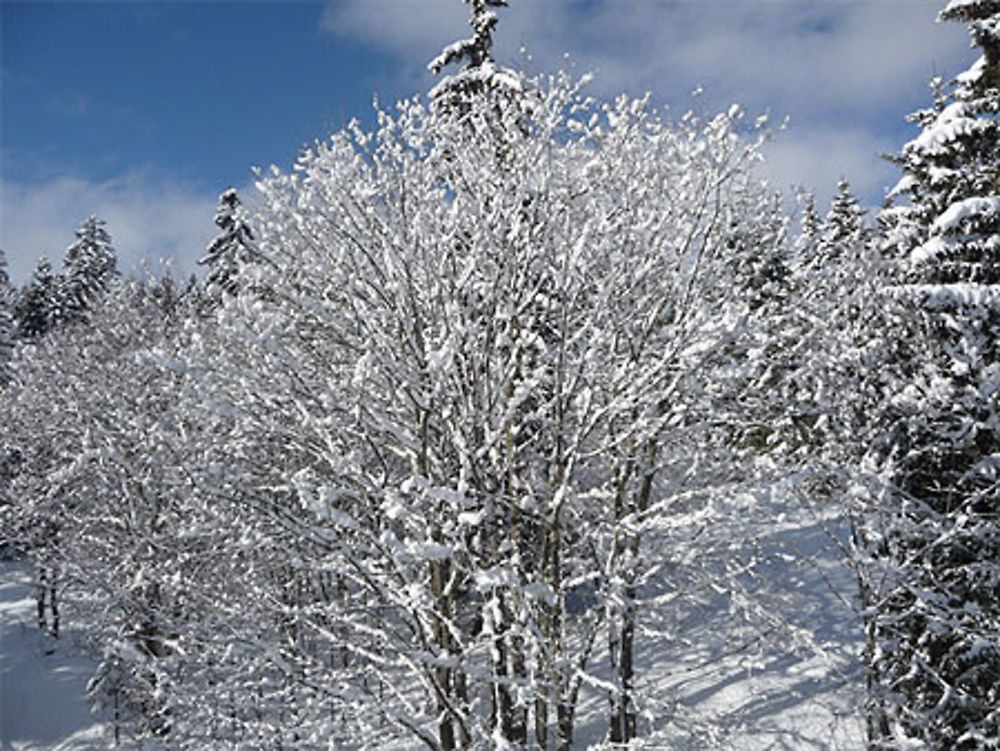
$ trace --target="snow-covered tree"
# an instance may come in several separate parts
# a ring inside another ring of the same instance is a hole
[[[759,313],[765,323],[751,361],[758,374],[743,399],[757,402],[758,426],[752,437],[761,449],[781,458],[790,471],[801,472],[804,464],[813,468],[824,467],[820,474],[839,473],[844,464],[836,449],[854,445],[853,436],[859,415],[848,416],[845,397],[859,391],[858,379],[872,345],[870,333],[865,331],[870,313],[866,304],[877,284],[878,266],[870,251],[869,232],[863,222],[863,216],[846,180],[840,182],[825,219],[820,219],[811,194],[802,195],[798,233],[788,259],[775,259],[775,268],[783,270],[771,285],[774,290]]]
[[[179,623],[197,615],[185,584],[196,577],[191,571],[212,563],[206,523],[195,505],[191,479],[199,435],[180,414],[184,404],[179,387],[183,376],[170,368],[171,339],[185,331],[179,320],[187,317],[170,281],[132,282],[115,287],[85,323],[56,329],[22,349],[14,365],[15,379],[0,407],[5,439],[18,448],[18,470],[11,480],[9,516],[15,543],[39,569],[39,623],[57,633],[60,614],[68,608],[100,665],[91,687],[96,703],[115,708],[116,731],[136,736],[168,729],[177,692],[171,688],[181,673],[174,645]]]
[[[67,248],[64,260],[65,273],[61,280],[62,292],[66,302],[68,320],[78,320],[84,317],[94,304],[107,290],[116,276],[117,259],[105,222],[91,215],[76,232],[76,241]]]
[[[241,268],[259,259],[254,242],[254,234],[246,220],[241,203],[234,188],[229,188],[220,195],[218,208],[214,220],[221,232],[209,245],[205,256],[199,260],[199,264],[208,266],[209,270],[205,283],[209,289],[234,295],[239,292],[240,283],[236,276]]]
[[[43,335],[49,331],[64,318],[64,310],[62,290],[48,260],[44,257],[39,260],[31,278],[18,294],[14,307],[17,337],[27,339],[32,339]]]
[[[212,449],[212,493],[241,508],[244,569],[260,589],[227,627],[241,650],[215,645],[201,684],[213,699],[191,702],[202,723],[255,744],[294,726],[299,747],[357,738],[402,739],[444,749],[493,745],[570,747],[585,696],[604,695],[606,736],[615,743],[670,730],[661,720],[678,707],[647,688],[637,666],[658,658],[656,640],[679,635],[713,588],[739,601],[738,616],[705,647],[720,652],[758,625],[780,628],[771,600],[759,592],[754,552],[733,564],[736,547],[754,548],[743,524],[768,512],[748,492],[763,480],[759,451],[747,449],[747,423],[735,386],[750,387],[740,354],[778,287],[775,271],[786,223],[766,187],[752,173],[760,144],[744,135],[741,110],[669,123],[639,99],[596,105],[561,78],[536,88],[539,107],[529,121],[517,102],[473,97],[462,119],[443,108],[405,101],[370,134],[356,126],[303,155],[293,174],[264,179],[259,245],[273,262],[259,272],[271,296],[224,300],[215,334],[201,338],[185,364],[221,439]],[[502,124],[503,148],[467,124],[478,117]]]
[[[15,328],[13,315],[14,297],[14,291],[10,285],[7,273],[7,261],[4,251],[0,248],[0,387],[4,386],[9,380],[8,367],[13,352]]]
[[[890,485],[874,512],[869,542],[874,565],[882,567],[885,583],[878,595],[873,744],[892,747],[918,741],[934,748],[978,749],[994,747],[1000,734],[1000,568],[1000,531],[996,477],[1000,451],[997,410],[1000,345],[1000,179],[1000,4],[993,0],[951,0],[939,15],[942,20],[967,22],[981,57],[946,88],[938,84],[935,106],[913,116],[923,132],[904,146],[897,160],[904,174],[891,195],[900,203],[883,211],[886,251],[899,265],[891,327],[888,397],[891,408],[884,416],[884,437],[877,454]]]
[[[14,349],[15,324],[13,316],[14,292],[9,283],[5,252],[0,248],[0,402],[4,400],[3,388],[10,382],[11,374],[9,369]],[[10,443],[9,438],[0,438],[0,556],[8,553],[13,541],[8,507],[10,503],[9,486],[19,464],[19,456],[14,446]]]
[[[863,231],[863,212],[851,191],[849,181],[845,178],[839,181],[829,211],[823,224],[816,256],[812,263],[823,264],[837,260],[852,249],[856,250],[862,239]]]
[[[496,65],[492,52],[493,44],[493,35],[498,19],[494,9],[508,7],[508,0],[463,0],[471,9],[470,25],[474,36],[451,43],[427,66],[436,75],[440,75],[445,68],[456,63],[462,65],[459,72],[445,76],[431,91],[431,99],[440,106],[454,113],[468,113],[472,101],[487,96],[515,100],[522,98],[526,83],[522,75],[516,71]]]

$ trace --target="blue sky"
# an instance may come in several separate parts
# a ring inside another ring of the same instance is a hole
[[[332,0],[325,2],[3,2],[0,20],[0,246],[6,250],[15,281],[24,281],[42,252],[58,261],[75,228],[92,212],[106,219],[126,269],[140,259],[174,255],[178,269],[189,272],[215,231],[211,221],[218,193],[231,184],[250,194],[251,165],[289,167],[302,145],[329,134],[354,116],[370,121],[373,92],[385,102],[427,90],[433,83],[424,66],[446,43],[466,34],[466,9],[459,0]],[[912,134],[904,114],[928,102],[927,82],[933,71],[953,76],[973,59],[963,27],[933,22],[943,0],[514,0],[501,15],[496,53],[501,62],[539,72],[560,67],[566,52],[576,70],[596,72],[593,94],[648,91],[679,114],[689,106],[692,89],[705,87],[699,106],[715,110],[738,100],[755,113],[769,111],[776,122],[788,115],[790,127],[773,141],[767,171],[777,188],[809,183],[823,199],[841,175],[848,176],[864,199],[876,204],[895,172],[876,155],[896,148]],[[519,50],[524,45],[533,57],[526,63]]]

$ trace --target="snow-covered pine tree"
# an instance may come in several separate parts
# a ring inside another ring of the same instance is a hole
[[[64,260],[65,273],[62,280],[63,292],[67,308],[66,315],[69,320],[79,320],[85,317],[87,312],[108,289],[116,275],[117,259],[105,221],[91,215],[76,232],[76,241],[67,249]]]
[[[822,264],[842,257],[856,247],[862,238],[864,213],[851,191],[850,184],[846,178],[842,178],[837,185],[837,189],[821,231],[817,261]]]
[[[831,430],[843,431],[840,399],[832,398],[841,387],[853,391],[848,384],[832,385],[848,375],[841,368],[841,356],[849,352],[857,354],[860,292],[867,287],[871,260],[866,253],[869,235],[860,209],[846,180],[841,180],[825,219],[821,219],[811,193],[801,196],[799,227],[780,292],[761,313],[769,318],[761,345],[758,365],[763,371],[749,393],[763,405],[755,440],[767,451],[780,450],[789,461],[816,463],[822,458],[824,476],[836,462],[826,466],[830,449],[851,432],[831,438]]]
[[[805,301],[816,301],[819,306],[826,305],[829,309],[824,313],[829,314],[838,304],[837,297],[842,295],[857,269],[851,264],[862,256],[868,234],[864,224],[864,214],[852,192],[848,179],[842,178],[838,183],[826,217],[821,222],[810,195],[804,204],[801,230],[796,242],[796,269],[794,281],[797,291]],[[812,314],[825,315],[813,309]]]
[[[890,486],[876,526],[883,531],[871,537],[873,558],[890,573],[879,599],[873,671],[877,714],[870,724],[873,747],[895,747],[916,741],[934,748],[965,749],[995,748],[1000,732],[1000,488],[997,484],[1000,454],[997,401],[1000,394],[1000,50],[1000,2],[996,0],[951,0],[939,15],[942,20],[965,21],[982,56],[946,88],[936,84],[936,105],[913,116],[923,131],[895,157],[904,174],[890,196],[909,201],[883,210],[886,251],[899,267],[894,294],[900,304],[891,323],[894,353],[887,369],[891,409],[885,416],[881,461]]]
[[[820,234],[821,219],[815,205],[815,197],[812,192],[806,191],[800,195],[801,206],[800,231],[795,243],[795,254],[800,254],[804,248],[811,244]]]
[[[241,288],[236,277],[239,270],[259,257],[256,250],[254,233],[245,219],[243,208],[235,189],[230,187],[220,195],[214,222],[221,231],[208,246],[205,256],[197,262],[210,268],[205,284],[211,294],[225,293],[236,296]]]
[[[470,25],[474,36],[451,43],[427,66],[436,75],[440,75],[444,68],[454,63],[464,63],[459,73],[445,76],[430,92],[432,101],[452,111],[463,113],[468,112],[470,100],[488,92],[512,99],[518,97],[524,90],[524,79],[517,71],[497,66],[492,55],[494,29],[498,23],[494,8],[508,7],[508,0],[463,0],[471,9]]]
[[[7,272],[7,262],[5,252],[0,248],[0,388],[9,381],[8,364],[12,355],[13,348],[14,326],[12,307],[14,299]]]
[[[43,335],[53,328],[63,316],[62,296],[57,277],[53,274],[50,262],[44,257],[39,260],[32,277],[16,298],[14,306],[15,328],[18,339],[32,339]]]

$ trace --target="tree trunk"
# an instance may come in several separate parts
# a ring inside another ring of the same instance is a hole
[[[635,623],[635,611],[634,607],[635,589],[630,583],[624,590],[625,603],[621,616],[621,625],[617,641],[616,677],[618,686],[617,693],[612,696],[609,736],[612,743],[626,744],[636,737],[636,714],[634,710],[632,694],[634,682],[634,667],[633,662]]]
[[[41,631],[46,631],[47,622],[45,612],[45,606],[48,589],[46,583],[46,570],[44,566],[39,566],[37,575],[36,594],[37,621],[38,627]]]
[[[38,578],[36,588],[36,603],[37,623],[40,630],[46,631],[55,639],[59,639],[60,618],[57,594],[57,571],[54,566],[42,564],[38,568]],[[51,616],[51,620],[47,616],[46,609]]]
[[[51,636],[55,639],[59,639],[60,623],[60,617],[59,606],[57,596],[57,590],[58,570],[53,566],[50,570],[49,589],[49,604],[52,617],[51,632]]]
[[[557,730],[556,751],[571,751],[572,745],[574,717],[575,713],[575,708],[573,700],[564,697],[557,705]]]
[[[611,696],[611,707],[609,727],[609,740],[617,744],[627,744],[637,736],[637,715],[634,704],[634,657],[637,611],[636,602],[638,593],[635,585],[636,571],[641,550],[641,532],[635,532],[623,537],[620,542],[621,552],[628,556],[623,568],[622,577],[624,581],[617,636],[612,629],[611,658],[618,690]],[[649,509],[655,472],[657,445],[655,441],[649,439],[644,447],[643,472],[639,487],[631,503],[625,503],[623,497],[616,514],[618,520],[634,514],[633,524],[638,526],[642,514]]]
[[[548,703],[545,696],[539,696],[535,698],[534,713],[534,730],[536,747],[543,750],[548,748]]]
[[[511,710],[509,735],[506,736],[509,741],[519,747],[526,747],[528,738],[528,711],[527,706],[516,702],[512,702]],[[517,679],[522,679],[526,677],[526,669],[522,637],[514,635],[511,639],[510,649],[511,665],[510,674]]]
[[[433,596],[437,604],[437,613],[434,620],[433,633],[435,645],[443,653],[447,654],[451,652],[451,640],[446,620],[450,618],[451,611],[449,597],[445,592],[449,576],[449,565],[447,561],[432,561],[430,565],[431,587]],[[437,708],[439,715],[439,741],[443,751],[451,751],[457,748],[457,739],[449,699],[452,694],[452,669],[446,666],[439,666],[434,669],[435,681],[437,685]]]

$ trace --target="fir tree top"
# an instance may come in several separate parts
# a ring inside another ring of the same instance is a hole
[[[511,97],[518,95],[523,92],[524,86],[521,76],[514,71],[496,66],[492,53],[494,31],[498,20],[493,8],[508,7],[508,0],[463,0],[471,9],[470,25],[474,36],[451,43],[427,66],[436,75],[440,75],[444,68],[454,63],[466,63],[458,73],[444,77],[430,92],[431,99],[444,107],[465,111],[471,98],[488,91],[499,92]]]
[[[33,338],[46,334],[62,316],[62,307],[56,279],[50,263],[47,258],[41,257],[38,262],[31,278],[22,291],[15,303],[15,315],[17,322],[17,333],[20,338]]]
[[[221,231],[210,243],[203,258],[197,262],[210,268],[206,282],[209,288],[216,288],[231,294],[238,293],[238,287],[235,277],[239,268],[257,258],[253,232],[243,217],[242,206],[235,189],[230,187],[220,195],[214,222]]]
[[[845,243],[859,239],[861,235],[864,211],[859,205],[851,190],[849,182],[846,178],[842,178],[837,185],[837,191],[832,200],[831,205],[824,224],[821,245],[830,248],[841,246]]]
[[[65,280],[67,304],[71,307],[69,314],[78,316],[85,310],[91,307],[96,298],[106,291],[117,273],[117,259],[105,221],[91,215],[76,232],[77,240],[67,249],[64,261],[66,272]]]

